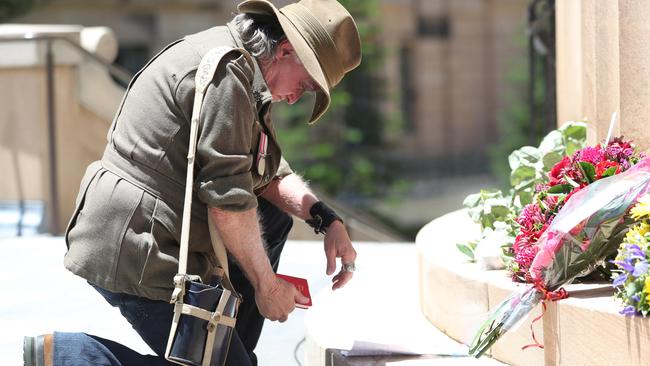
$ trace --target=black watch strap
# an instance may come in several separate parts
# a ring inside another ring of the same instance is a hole
[[[311,226],[316,234],[320,233],[325,234],[328,228],[334,221],[338,221],[343,222],[343,220],[329,207],[321,201],[317,201],[310,209],[310,214],[313,218],[306,220],[306,223]]]

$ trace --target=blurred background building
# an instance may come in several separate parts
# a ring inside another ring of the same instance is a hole
[[[528,61],[531,54],[528,39],[534,28],[536,2],[550,8],[551,1],[491,0],[349,0],[344,2],[358,21],[364,43],[364,64],[350,75],[335,96],[333,104],[341,107],[331,109],[326,120],[307,130],[302,105],[294,108],[276,107],[276,122],[284,133],[285,152],[295,169],[312,181],[315,187],[378,231],[411,238],[422,224],[443,213],[460,207],[463,197],[481,187],[498,184],[507,155],[498,149],[509,152],[548,128],[543,126],[537,131],[522,131],[513,120],[529,120],[527,95],[531,73]],[[54,24],[79,26],[66,34],[79,43],[84,29],[101,26],[113,31],[116,39],[115,49],[99,56],[133,73],[166,44],[183,36],[229,21],[236,12],[236,0],[34,0],[14,2],[18,14],[3,21],[20,24]],[[82,82],[98,78],[74,73],[91,65],[106,74],[105,67],[94,61],[86,61],[70,62],[70,72],[54,83],[57,104],[62,96],[86,99],[81,108],[71,99],[56,108],[57,149],[71,151],[57,152],[59,221],[56,225],[61,232],[71,211],[79,180],[87,163],[100,157],[113,110],[119,102],[124,83],[114,78],[113,86],[105,76],[102,82]],[[16,114],[0,116],[6,152],[18,142],[38,137],[30,147],[40,152],[5,156],[10,178],[0,183],[0,201],[10,208],[20,196],[31,202],[44,201],[43,212],[52,204],[48,190],[48,152],[46,130],[37,126],[47,124],[46,82],[33,67],[44,64],[42,60],[19,72],[9,63],[2,72],[17,88],[3,88],[2,109]],[[32,73],[34,97],[28,102],[17,102],[21,72]],[[39,165],[31,176],[20,172],[19,165],[29,160]],[[37,114],[18,116],[19,108],[30,108]],[[31,125],[32,134],[15,128],[18,119],[22,127]],[[55,53],[72,46],[54,42]],[[59,65],[66,59],[57,58],[53,61]],[[290,1],[273,1],[280,6]],[[69,50],[77,59],[79,52]]]

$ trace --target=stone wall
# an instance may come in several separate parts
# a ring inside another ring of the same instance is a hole
[[[62,41],[55,41],[52,46],[55,65],[53,69],[53,95],[55,156],[51,158],[49,149],[47,75],[45,66],[45,41],[26,41],[0,43],[0,54],[11,54],[12,58],[4,58],[0,63],[0,108],[0,163],[3,178],[0,182],[0,201],[15,202],[22,200],[43,202],[46,213],[44,227],[54,233],[62,233],[73,211],[75,199],[81,179],[89,163],[100,158],[106,143],[106,136],[111,120],[104,115],[106,110],[116,110],[124,90],[109,77],[106,70],[85,58],[76,50]],[[71,26],[32,26],[28,27],[0,26],[0,34],[5,36],[29,32],[68,37],[75,42],[81,41],[84,28]],[[55,193],[58,209],[53,204],[54,200],[50,192],[51,179],[50,166],[52,158],[56,165],[57,189]]]
[[[526,57],[522,44],[517,44],[517,37],[524,39],[526,2],[515,0],[465,0],[389,1],[382,1],[383,22],[382,27],[384,44],[386,49],[385,76],[387,80],[389,98],[385,101],[383,106],[388,116],[401,112],[410,113],[411,121],[404,134],[397,139],[400,146],[419,155],[446,157],[471,152],[480,153],[497,141],[497,116],[499,109],[506,105],[507,84],[506,73],[515,59]],[[429,31],[421,29],[433,25],[447,30]],[[408,73],[404,74],[403,68],[409,68]]]
[[[513,59],[526,57],[523,47],[516,42],[517,34],[524,35],[526,1],[517,0],[429,0],[425,1],[405,0],[380,0],[383,16],[381,41],[386,57],[382,77],[386,79],[386,98],[380,102],[388,120],[394,120],[404,117],[410,118],[404,131],[389,128],[383,137],[385,141],[402,149],[409,159],[424,157],[449,158],[450,154],[483,153],[487,147],[498,140],[496,123],[497,111],[507,103],[505,75]],[[150,0],[136,0],[120,2],[105,0],[89,2],[77,0],[53,0],[37,7],[30,14],[16,20],[21,23],[80,24],[87,26],[105,26],[114,30],[123,52],[122,57],[129,52],[138,56],[142,51],[148,59],[165,45],[183,36],[229,21],[236,10],[237,1],[183,0],[154,1]],[[447,35],[437,35],[433,32],[424,32],[417,26],[422,18],[427,22],[446,22],[449,31]],[[282,6],[292,0],[274,0],[275,5]],[[409,69],[408,75],[403,74],[404,67]]]
[[[650,67],[648,63],[650,56],[650,2],[638,0],[601,1],[597,0],[568,0],[556,2],[557,40],[557,108],[559,125],[565,121],[585,118],[589,121],[588,138],[591,145],[605,140],[613,111],[620,117],[612,135],[623,135],[634,140],[640,148],[647,151],[650,147],[650,131],[647,127],[650,116],[648,105],[650,98]]]

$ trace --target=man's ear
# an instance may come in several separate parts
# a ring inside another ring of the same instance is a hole
[[[281,58],[286,57],[291,55],[294,51],[293,47],[289,41],[285,38],[278,44],[276,54],[278,58]]]

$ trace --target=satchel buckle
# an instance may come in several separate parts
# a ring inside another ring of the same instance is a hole
[[[185,283],[188,281],[194,281],[201,282],[200,276],[196,275],[180,274],[176,274],[173,279],[175,287],[172,293],[170,303],[176,303],[177,301],[181,301],[184,295],[185,291]]]
[[[213,312],[211,318],[209,321],[207,326],[207,330],[210,332],[214,331],[217,325],[220,323],[222,315],[220,312]]]

